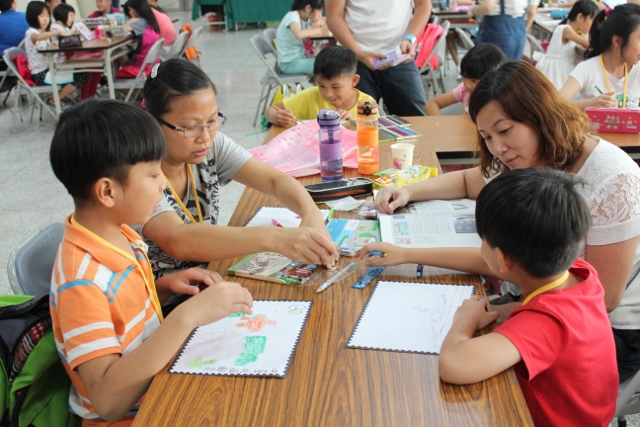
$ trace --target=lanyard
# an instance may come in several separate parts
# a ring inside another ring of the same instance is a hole
[[[188,211],[186,207],[183,203],[181,199],[174,190],[170,183],[167,179],[167,185],[175,199],[180,207],[190,220],[193,223],[203,223],[203,219],[199,199],[197,193],[193,172],[189,164],[186,164],[187,169],[189,176],[198,214],[198,221],[196,221],[192,214]]]
[[[622,108],[626,108],[627,94],[628,78],[628,74],[627,65],[625,61],[624,68],[624,73],[623,96],[623,101]],[[603,74],[603,78],[604,78],[607,89],[608,92],[612,92],[609,82],[606,69],[604,63],[603,56],[601,53],[600,58],[600,62]]]
[[[539,295],[543,293],[554,289],[558,287],[567,279],[569,275],[569,271],[565,271],[565,272],[561,277],[556,280],[537,289],[530,294],[526,297],[522,304],[523,305],[527,304],[530,300]]]
[[[132,262],[135,267],[139,270],[143,279],[146,288],[150,296],[156,312],[160,320],[163,321],[163,317],[159,300],[155,288],[155,283],[149,283],[147,277],[140,264],[133,256],[110,243],[78,223],[72,214],[70,221],[71,225],[86,233],[103,245],[123,256]],[[150,267],[149,261],[147,255],[144,251],[141,251],[144,255],[148,267]],[[123,232],[126,238],[132,243],[130,236]]]

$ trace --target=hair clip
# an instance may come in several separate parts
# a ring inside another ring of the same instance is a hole
[[[158,73],[158,68],[159,70],[160,63],[157,63],[152,69],[150,76],[152,79],[156,77]]]
[[[146,109],[146,101],[144,98],[141,102],[141,109],[142,107],[145,111]]]
[[[613,8],[610,7],[606,9],[605,12],[605,16],[608,17],[611,13],[613,9]]]

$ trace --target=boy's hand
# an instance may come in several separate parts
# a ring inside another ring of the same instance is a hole
[[[279,253],[290,259],[303,262],[307,264],[321,264],[331,268],[339,260],[339,252],[335,244],[326,231],[321,232],[314,228],[303,226],[296,228],[279,228],[275,231],[278,233],[275,239],[276,248],[273,250]]]
[[[486,311],[488,301],[477,296],[473,296],[470,298],[463,301],[461,306],[457,309],[453,319],[453,323],[462,322],[468,323],[474,326],[475,330],[478,330],[484,328],[498,319],[499,313],[494,311],[490,312]]]
[[[384,213],[391,214],[398,208],[405,206],[410,200],[408,191],[404,188],[383,188],[379,190],[374,203],[374,207],[380,212]]]
[[[393,266],[402,264],[407,262],[406,259],[406,249],[387,243],[378,242],[365,245],[356,255],[357,258],[366,260],[367,266]],[[367,253],[377,251],[387,254],[383,257],[371,256]]]
[[[388,65],[383,67],[377,68],[374,67],[374,59],[378,59],[382,60],[386,59],[386,55],[379,53],[372,52],[366,51],[360,51],[357,56],[358,60],[361,62],[371,70],[381,70],[388,67]]]
[[[276,123],[278,126],[287,127],[294,125],[296,122],[296,118],[292,111],[287,109],[283,109],[278,111],[276,117]]]
[[[340,115],[340,121],[354,120],[354,119],[348,110],[341,110],[343,109],[339,110],[338,111]]]
[[[184,315],[188,316],[193,319],[196,325],[200,326],[217,321],[232,314],[237,313],[252,314],[253,299],[249,291],[238,283],[230,282],[220,282],[214,284],[202,291],[196,296],[182,303],[174,312],[180,309]]]
[[[197,295],[200,291],[198,285],[203,284],[207,286],[211,286],[215,283],[223,282],[221,276],[216,272],[196,267],[169,274],[156,280],[156,287],[159,293],[162,291],[169,291],[173,294]]]

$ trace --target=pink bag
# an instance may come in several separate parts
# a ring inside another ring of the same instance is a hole
[[[418,68],[422,68],[428,57],[431,53],[437,42],[440,37],[445,37],[443,27],[435,24],[428,24],[417,39],[419,50],[415,60]],[[430,59],[430,68],[435,70],[440,65],[436,54]]]
[[[301,177],[320,173],[318,130],[319,126],[316,120],[311,120],[286,130],[267,144],[248,151],[255,157],[283,172],[295,177]],[[357,168],[357,135],[355,131],[342,128],[343,166],[349,168]]]

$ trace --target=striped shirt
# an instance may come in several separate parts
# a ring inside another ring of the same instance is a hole
[[[151,268],[145,253],[146,248],[139,235],[126,225],[121,225],[121,231],[130,243],[135,258],[96,235],[79,224],[70,215],[65,222],[65,233],[57,255],[52,276],[50,304],[54,335],[59,355],[72,381],[69,400],[71,411],[84,419],[83,426],[103,426],[109,424],[99,418],[91,404],[77,369],[82,363],[111,354],[126,355],[139,346],[160,324],[161,315]],[[140,401],[127,418],[117,425],[131,424]]]

